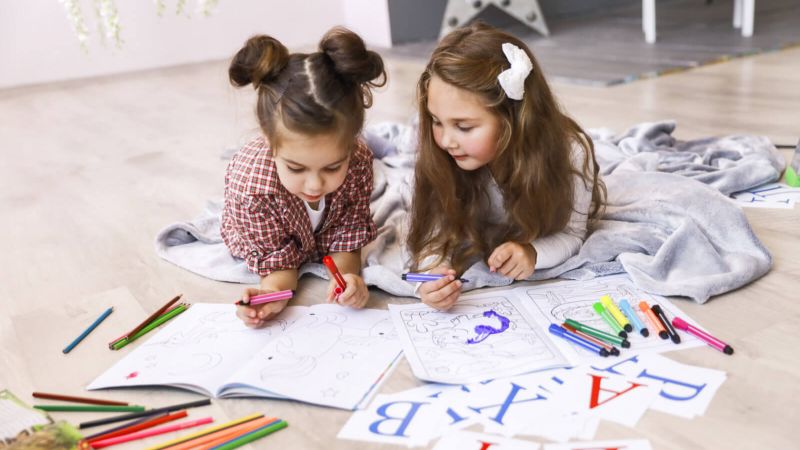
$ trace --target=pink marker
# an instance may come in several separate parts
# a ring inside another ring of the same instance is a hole
[[[238,305],[249,305],[251,306],[266,303],[285,300],[289,299],[293,297],[293,290],[286,290],[254,296],[249,298],[248,303],[241,300],[236,303]]]
[[[734,351],[731,346],[690,324],[678,317],[674,317],[672,320],[673,327],[689,333],[704,341],[709,345],[726,354],[732,355]]]

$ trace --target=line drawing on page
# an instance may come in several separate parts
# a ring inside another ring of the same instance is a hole
[[[644,300],[651,305],[660,304],[669,317],[679,316],[687,320],[691,320],[666,298],[646,292],[636,287],[627,275],[622,274],[596,278],[591,280],[565,280],[556,282],[516,288],[514,290],[523,300],[526,308],[530,310],[534,316],[545,318],[544,326],[554,323],[561,324],[568,318],[610,333],[616,334],[605,321],[596,314],[592,306],[596,302],[604,295],[610,295],[613,301],[618,304],[620,300],[627,299],[630,304],[635,305]],[[686,335],[681,345],[676,345],[652,335],[646,339],[635,331],[627,334],[631,345],[631,350],[638,353],[670,351],[696,345],[699,341],[694,337]],[[601,358],[581,352],[576,352],[583,360]],[[645,317],[637,315],[643,323],[647,323]]]
[[[544,335],[541,327],[537,327],[528,315],[527,311],[517,307],[513,297],[501,292],[464,295],[450,311],[437,311],[423,304],[401,305],[390,305],[390,310],[404,346],[404,351],[417,377],[425,380],[453,383],[481,381],[491,378],[516,374],[548,367],[560,367],[568,365],[567,361]]]

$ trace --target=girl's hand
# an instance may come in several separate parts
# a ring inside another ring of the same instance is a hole
[[[362,278],[357,275],[349,273],[342,274],[347,287],[337,298],[335,290],[338,286],[334,279],[329,285],[327,302],[336,302],[344,306],[348,306],[352,308],[359,309],[363,308],[367,303],[369,299],[369,294],[368,289]]]
[[[427,305],[438,310],[448,310],[455,304],[459,297],[461,292],[461,281],[457,279],[455,270],[441,266],[429,272],[433,274],[443,274],[447,276],[435,281],[424,282],[420,285],[419,292],[422,302]]]
[[[248,305],[237,305],[236,315],[242,320],[247,327],[252,328],[259,328],[265,325],[266,322],[281,312],[287,305],[289,300],[270,302],[252,306]],[[247,302],[253,296],[270,293],[275,291],[256,288],[246,288],[242,296],[242,301]]]
[[[487,263],[491,272],[498,272],[502,275],[517,280],[521,280],[530,277],[534,272],[537,256],[535,248],[529,243],[505,242],[496,248],[488,258]]]

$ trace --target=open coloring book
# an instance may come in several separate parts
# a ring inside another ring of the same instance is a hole
[[[665,298],[638,290],[626,275],[615,275],[584,281],[566,280],[521,287],[501,289],[462,296],[453,308],[447,311],[438,311],[423,304],[401,305],[388,305],[403,346],[404,353],[417,377],[424,380],[452,384],[465,384],[552,368],[572,366],[584,362],[597,361],[601,358],[549,334],[548,327],[551,323],[561,324],[567,317],[608,332],[612,331],[593,311],[592,304],[608,293],[617,303],[624,298],[635,304],[642,300],[661,306],[669,317],[679,316],[688,322],[698,325]],[[653,335],[646,339],[634,332],[629,334],[631,349],[620,349],[625,354],[656,353],[705,345],[697,339],[685,333],[681,334],[682,342],[678,345]]]
[[[141,386],[171,386],[190,390],[214,397],[261,397],[284,398],[333,407],[352,410],[367,402],[387,372],[399,358],[401,348],[387,311],[366,309],[356,310],[332,304],[287,307],[279,316],[260,329],[248,329],[235,315],[235,306],[230,304],[201,304],[194,305],[92,382],[87,389]]]

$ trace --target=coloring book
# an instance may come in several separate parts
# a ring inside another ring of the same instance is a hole
[[[87,388],[91,390],[118,387],[149,386],[171,386],[190,390],[214,397],[259,397],[282,398],[338,408],[353,410],[366,403],[399,357],[401,348],[387,311],[366,309],[356,310],[333,304],[321,304],[310,306],[290,306],[261,329],[249,329],[235,315],[236,306],[229,304],[194,304],[146,342],[142,344],[93,381]]]
[[[567,317],[607,332],[613,331],[593,312],[592,304],[608,293],[616,303],[623,298],[634,304],[645,299],[650,305],[659,304],[669,317],[679,316],[694,325],[698,325],[664,297],[647,293],[637,288],[626,275],[615,275],[583,281],[564,280],[527,286],[493,290],[461,296],[453,308],[447,311],[438,311],[423,304],[401,305],[389,305],[390,312],[412,370],[417,378],[440,383],[459,384],[471,383],[546,369],[573,366],[583,362],[609,360],[588,352],[549,334],[548,327],[551,323],[562,324]],[[678,345],[653,335],[646,339],[634,331],[628,334],[631,348],[621,350],[623,355],[638,353],[656,353],[705,345],[697,339],[685,333],[681,334],[682,342]]]

